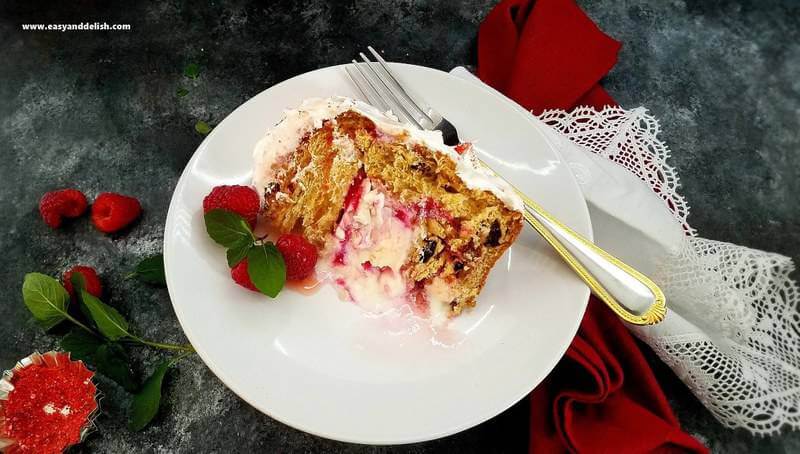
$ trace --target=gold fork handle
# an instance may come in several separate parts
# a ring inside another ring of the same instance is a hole
[[[652,280],[610,254],[565,225],[497,173],[487,164],[478,158],[478,163],[507,183],[522,200],[525,206],[524,218],[556,251],[589,287],[594,294],[622,319],[635,325],[651,325],[661,322],[666,314],[666,300],[663,292]]]
[[[557,220],[534,201],[517,191],[525,202],[526,210],[523,214],[525,219],[557,252],[603,302],[622,319],[635,325],[651,325],[662,321],[666,313],[665,295],[653,281],[597,246]]]

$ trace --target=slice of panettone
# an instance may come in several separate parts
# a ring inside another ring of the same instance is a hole
[[[254,182],[263,197],[266,218],[276,232],[299,232],[324,251],[321,262],[331,280],[345,297],[365,306],[377,308],[406,303],[436,321],[445,320],[474,305],[492,267],[518,236],[522,226],[521,202],[508,185],[478,165],[469,151],[463,154],[443,144],[440,135],[407,128],[370,107],[347,98],[309,99],[292,111],[256,145]]]

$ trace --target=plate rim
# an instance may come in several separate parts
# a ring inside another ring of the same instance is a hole
[[[567,343],[548,365],[542,369],[543,373],[534,387],[513,398],[499,406],[500,410],[480,413],[466,422],[423,436],[400,439],[382,440],[372,439],[368,440],[339,436],[333,433],[312,429],[299,422],[275,413],[268,408],[246,397],[244,393],[210,357],[207,352],[193,342],[196,337],[184,323],[174,301],[172,288],[177,284],[170,285],[169,260],[166,251],[170,242],[166,233],[174,223],[178,192],[182,192],[187,180],[185,176],[215,133],[213,129],[197,147],[183,169],[173,190],[165,220],[162,250],[167,288],[173,310],[183,332],[206,367],[229,389],[239,398],[260,412],[275,420],[292,428],[319,437],[342,442],[367,445],[400,445],[430,441],[453,435],[477,426],[503,413],[531,393],[552,371],[564,356],[571,343]],[[453,75],[446,71],[420,65],[390,61],[391,66],[398,65],[418,70],[438,72],[447,77],[461,80],[509,105],[519,114],[528,113],[520,106],[490,87],[482,86],[477,82]],[[267,91],[285,84],[297,78],[319,72],[343,68],[348,64],[338,64],[319,68],[295,75],[268,87],[252,96],[227,114],[220,123]],[[580,208],[583,213],[587,223],[585,234],[591,240],[593,236],[593,226],[584,194],[572,172],[567,172],[569,180],[580,196]],[[572,326],[570,339],[574,339],[586,311],[590,294],[590,289],[584,285],[581,313]],[[561,163],[568,165],[563,156],[545,134],[541,132],[531,118],[524,118],[544,140],[550,150]]]

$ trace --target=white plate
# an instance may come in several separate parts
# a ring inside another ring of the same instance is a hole
[[[174,192],[165,227],[164,254],[168,287],[174,308],[185,333],[209,368],[236,394],[267,415],[306,432],[341,441],[375,444],[398,444],[435,439],[470,428],[502,412],[529,393],[555,366],[576,332],[587,303],[588,289],[564,266],[546,244],[528,227],[492,272],[474,310],[451,323],[445,336],[458,341],[451,349],[435,345],[425,329],[413,335],[388,334],[386,320],[366,317],[359,307],[339,300],[329,286],[311,297],[285,290],[274,300],[240,288],[231,281],[223,250],[207,237],[202,219],[201,200],[215,185],[250,183],[252,146],[281,116],[283,109],[297,106],[304,98],[336,95],[357,96],[342,67],[329,67],[301,75],[269,88],[240,106],[213,130],[191,158]],[[484,156],[494,168],[582,234],[591,236],[590,219],[582,196],[568,169],[526,116],[506,100],[475,84],[426,67],[394,64],[402,82],[457,125],[462,140],[474,140],[488,153]]]

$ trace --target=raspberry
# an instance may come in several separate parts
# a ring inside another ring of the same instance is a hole
[[[87,205],[87,200],[83,193],[74,189],[64,189],[45,193],[42,197],[39,204],[39,210],[42,217],[46,224],[52,228],[57,228],[61,225],[63,217],[72,218],[80,216],[86,211]]]
[[[105,233],[110,233],[115,232],[127,226],[135,220],[141,214],[141,206],[138,200],[132,197],[127,196],[115,193],[101,193],[95,200],[92,206],[91,213],[91,218],[93,223],[97,229]]]
[[[63,276],[63,284],[73,300],[75,299],[75,294],[71,279],[75,273],[80,273],[84,279],[84,287],[86,291],[96,297],[100,298],[102,294],[102,285],[96,272],[93,268],[86,266],[79,265],[73,267],[65,272]]]
[[[468,150],[472,149],[472,143],[466,142],[458,144],[454,147],[455,151],[459,154],[462,154]]]
[[[232,278],[235,282],[241,286],[253,291],[260,292],[254,285],[249,277],[247,259],[245,258],[232,268],[230,272]]]
[[[295,234],[284,234],[279,237],[276,245],[283,257],[286,265],[286,272],[287,280],[300,280],[310,275],[314,270],[318,257],[318,253],[316,247],[307,241],[303,236]]]
[[[234,212],[240,215],[253,227],[255,227],[260,206],[260,200],[257,192],[252,187],[237,185],[225,185],[214,187],[210,193],[203,199],[203,205],[204,213],[214,209],[222,209]]]

